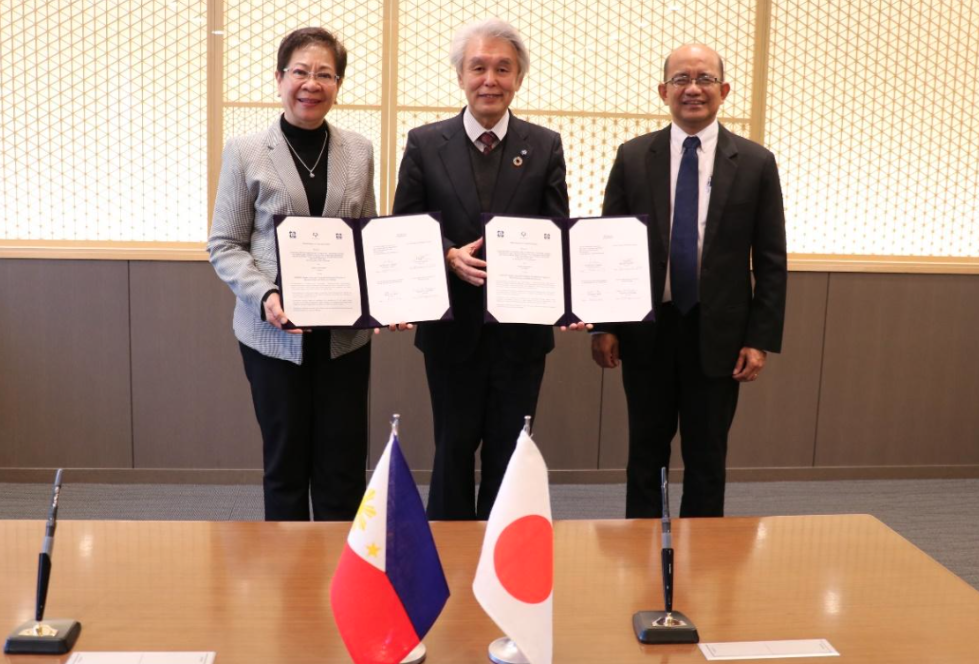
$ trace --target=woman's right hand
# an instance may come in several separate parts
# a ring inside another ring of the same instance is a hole
[[[290,329],[284,329],[283,325],[289,322],[289,320],[281,306],[281,299],[279,293],[271,293],[266,299],[263,306],[265,314],[266,321],[277,328],[291,334],[302,334],[303,330],[298,328]]]

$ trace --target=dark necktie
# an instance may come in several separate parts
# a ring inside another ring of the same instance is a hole
[[[672,301],[682,314],[688,313],[698,302],[698,281],[697,262],[699,195],[699,181],[697,148],[701,145],[698,137],[687,137],[683,144],[683,151],[678,174],[674,200],[674,213],[671,237],[670,258],[670,273]]]
[[[495,146],[497,142],[496,136],[493,132],[487,131],[477,138],[481,145],[481,150],[484,154],[488,154]]]

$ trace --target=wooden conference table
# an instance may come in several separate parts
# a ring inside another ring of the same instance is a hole
[[[84,626],[75,650],[217,651],[217,663],[313,663],[350,662],[334,626],[329,606],[329,582],[348,530],[347,524],[319,524],[63,521],[58,525],[47,617],[78,619]],[[677,571],[675,605],[695,622],[704,641],[827,638],[842,655],[836,662],[902,664],[979,662],[979,593],[873,517],[853,516],[738,518],[673,521]],[[557,521],[555,528],[555,664],[704,662],[696,645],[643,646],[634,639],[630,618],[636,610],[661,609],[658,521]],[[487,663],[486,646],[500,633],[479,607],[470,590],[485,524],[469,522],[432,524],[452,595],[426,642],[430,664]],[[37,555],[44,527],[40,521],[0,521],[0,630],[4,635],[33,616]],[[65,657],[3,656],[2,662],[64,662]],[[809,658],[790,661],[835,661]]]

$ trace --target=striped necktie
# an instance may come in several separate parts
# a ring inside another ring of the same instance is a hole
[[[479,136],[478,138],[483,154],[489,154],[497,143],[497,137],[493,132],[488,131]]]

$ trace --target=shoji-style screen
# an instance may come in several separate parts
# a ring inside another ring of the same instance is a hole
[[[531,52],[531,68],[512,106],[517,114],[563,133],[573,215],[599,214],[605,181],[619,143],[666,125],[669,117],[656,92],[666,54],[679,44],[701,40],[721,52],[732,91],[721,111],[721,121],[732,131],[765,143],[778,157],[785,193],[789,246],[796,263],[828,269],[922,269],[979,272],[979,117],[979,86],[972,67],[979,59],[979,4],[957,2],[747,0],[624,2],[612,0],[346,0],[301,2],[280,0],[113,0],[0,0],[0,186],[4,215],[0,225],[0,255],[77,255],[80,247],[94,257],[173,257],[175,248],[197,257],[206,235],[223,143],[232,136],[266,128],[280,113],[273,77],[277,44],[291,28],[319,24],[339,33],[350,53],[347,76],[329,121],[365,135],[375,143],[377,195],[382,209],[389,209],[405,137],[409,128],[457,113],[466,101],[446,56],[451,36],[465,22],[496,15],[520,28]]]

